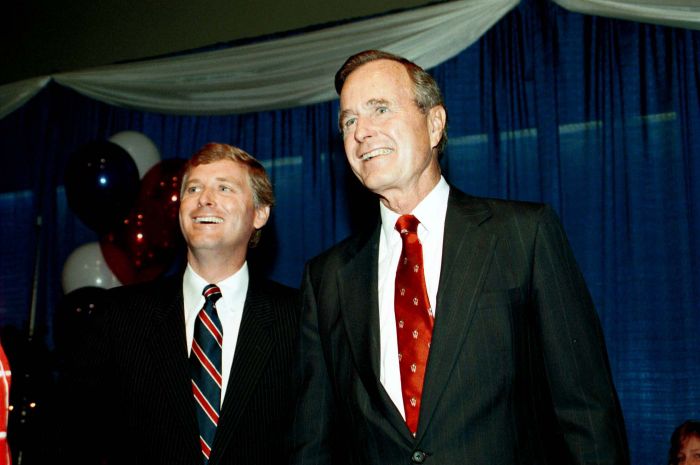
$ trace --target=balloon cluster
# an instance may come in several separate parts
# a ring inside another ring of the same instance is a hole
[[[64,292],[68,294],[85,287],[107,288],[150,280],[159,276],[170,268],[183,242],[178,223],[179,193],[184,159],[169,159],[161,161],[158,149],[148,137],[136,131],[125,131],[116,134],[107,141],[92,142],[79,148],[70,156],[65,173],[65,189],[69,207],[83,223],[99,234],[99,241],[81,245],[69,256],[64,265],[62,279]]]

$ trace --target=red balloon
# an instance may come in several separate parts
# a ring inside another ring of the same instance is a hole
[[[110,268],[123,284],[148,281],[158,277],[168,270],[184,244],[179,225],[178,214],[182,169],[186,160],[182,159],[167,159],[153,166],[145,175],[141,181],[141,186],[135,206],[121,224],[101,239],[100,244],[106,260]]]

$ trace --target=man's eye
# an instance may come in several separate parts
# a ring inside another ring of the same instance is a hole
[[[382,114],[386,113],[389,111],[387,107],[383,106],[378,106],[376,110],[377,113]]]
[[[219,187],[220,191],[225,192],[231,192],[232,190],[232,188],[230,186],[222,185]]]
[[[348,128],[352,126],[356,121],[356,118],[348,118],[343,122],[343,126],[344,128]]]
[[[188,186],[186,190],[187,193],[193,193],[197,192],[198,188],[197,186]]]

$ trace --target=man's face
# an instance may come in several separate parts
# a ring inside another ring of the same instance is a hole
[[[441,106],[433,107],[426,115],[420,111],[414,100],[414,86],[406,70],[402,64],[389,60],[378,60],[361,65],[347,77],[340,95],[340,124],[343,131],[344,146],[349,163],[354,173],[367,188],[381,196],[406,194],[412,192],[430,190],[438,180],[440,171],[434,147],[438,144],[444,127],[445,113]]]
[[[190,252],[207,251],[214,251],[222,254],[245,253],[250,238],[255,229],[261,228],[267,221],[269,214],[269,205],[255,209],[252,190],[248,181],[248,168],[244,165],[231,160],[220,160],[212,163],[199,165],[191,169],[187,177],[181,198],[179,213],[180,226]]]

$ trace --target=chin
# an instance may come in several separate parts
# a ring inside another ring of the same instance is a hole
[[[375,174],[370,174],[361,179],[362,184],[368,189],[376,193],[380,191],[384,190],[392,185],[393,179],[388,176],[377,173],[373,173]]]

